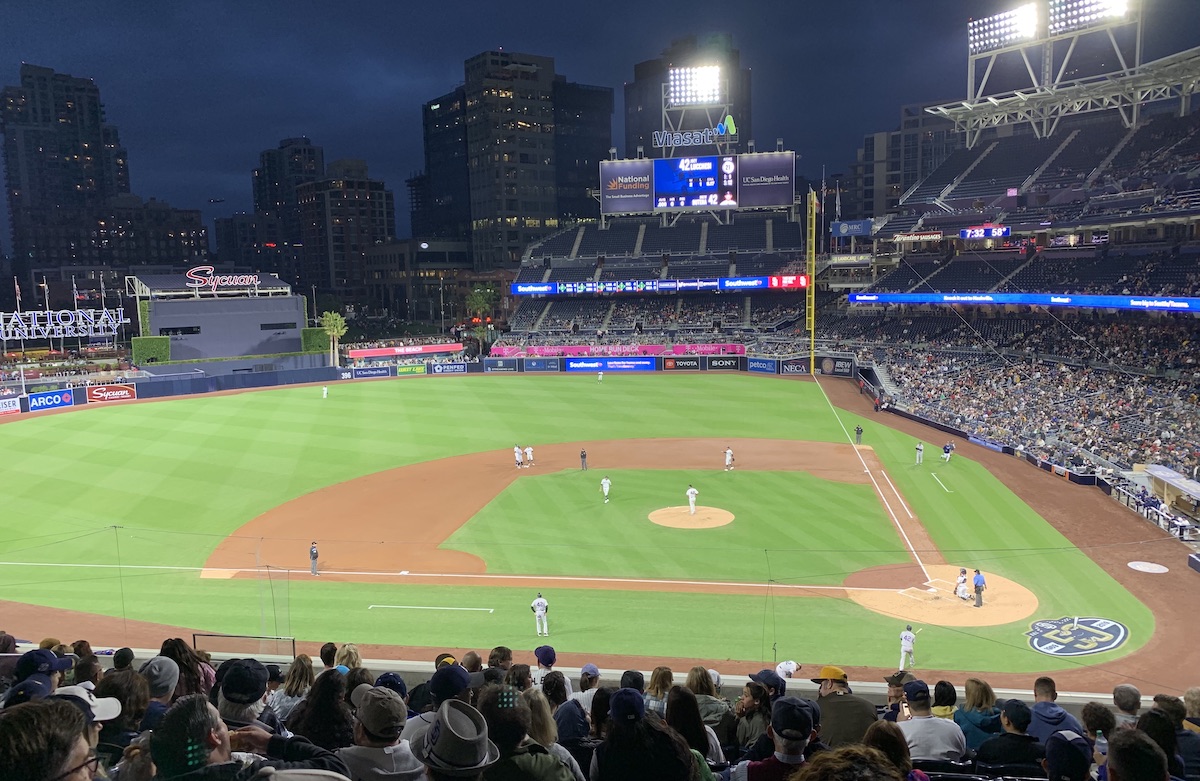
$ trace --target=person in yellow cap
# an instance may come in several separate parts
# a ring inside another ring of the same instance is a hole
[[[876,721],[875,708],[869,701],[852,693],[848,683],[848,677],[844,670],[836,666],[828,665],[822,668],[818,676],[810,679],[819,686],[819,696],[817,702],[821,710],[821,740],[832,747],[860,743],[869,726]]]

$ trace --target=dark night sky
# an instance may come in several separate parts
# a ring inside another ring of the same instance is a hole
[[[0,83],[18,84],[20,63],[29,62],[95,80],[129,155],[133,192],[181,207],[202,209],[207,220],[252,208],[250,177],[260,151],[289,136],[307,136],[325,148],[326,160],[359,157],[396,192],[401,235],[408,234],[408,205],[403,179],[422,167],[420,105],[462,82],[464,58],[495,48],[553,56],[558,70],[570,80],[615,88],[614,145],[623,147],[621,86],[639,61],[656,57],[673,38],[692,33],[729,31],[753,75],[755,137],[768,146],[779,135],[802,156],[803,173],[845,171],[865,133],[894,128],[901,104],[961,98],[966,94],[966,19],[1012,8],[1019,0],[741,0],[673,2],[484,2],[480,0],[418,4],[404,0],[204,2],[0,1],[5,46],[0,53]],[[1146,60],[1200,44],[1195,0],[1147,0]],[[3,248],[9,247],[6,204],[0,223]]]

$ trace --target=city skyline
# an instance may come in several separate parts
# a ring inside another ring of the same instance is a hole
[[[0,84],[16,84],[22,61],[96,80],[111,124],[119,128],[128,153],[132,192],[183,209],[201,209],[205,222],[254,208],[251,175],[260,153],[286,138],[305,136],[326,149],[327,159],[359,158],[393,191],[402,192],[405,179],[422,168],[421,105],[461,83],[464,59],[497,48],[555,58],[556,69],[578,82],[613,87],[617,101],[613,125],[614,146],[624,147],[622,84],[632,80],[635,64],[657,57],[676,37],[728,31],[753,75],[755,140],[771,149],[777,136],[799,153],[801,174],[847,171],[864,134],[893,128],[903,104],[956,99],[965,96],[967,19],[1010,8],[1003,0],[934,0],[902,4],[853,1],[807,8],[750,3],[729,14],[726,3],[689,3],[686,13],[662,4],[585,5],[563,14],[560,6],[537,1],[508,7],[502,15],[483,2],[461,2],[455,9],[462,26],[450,31],[436,10],[375,2],[342,15],[325,3],[264,3],[232,11],[220,4],[204,2],[175,7],[147,4],[115,18],[103,4],[52,2],[5,11],[10,44],[0,64]],[[1197,25],[1177,23],[1190,17],[1187,0],[1146,0],[1146,60],[1200,44]],[[397,203],[398,233],[409,235],[408,203]],[[7,209],[0,219],[0,249],[11,252]]]

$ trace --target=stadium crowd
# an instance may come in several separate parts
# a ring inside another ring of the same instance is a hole
[[[86,640],[66,646],[49,637],[16,659],[0,711],[0,769],[20,781],[84,781],[90,779],[210,781],[287,780],[289,770],[322,770],[331,779],[531,779],[538,781],[858,780],[923,781],[954,770],[978,775],[1086,781],[1095,768],[1101,779],[1200,780],[1200,686],[1178,697],[1158,693],[1144,710],[1140,691],[1127,683],[1114,688],[1111,704],[1088,702],[1077,718],[1057,704],[1055,681],[1043,676],[1032,683],[1033,701],[998,700],[986,680],[967,678],[961,691],[949,680],[930,684],[902,670],[887,677],[888,704],[879,706],[853,693],[846,672],[830,664],[809,680],[816,697],[797,696],[800,666],[790,661],[752,673],[734,700],[724,697],[720,673],[697,665],[684,672],[657,666],[647,681],[640,671],[626,670],[615,687],[590,663],[573,683],[556,667],[555,649],[540,645],[528,663],[517,662],[511,649],[500,645],[487,653],[437,654],[429,677],[410,687],[400,674],[367,670],[356,645],[323,644],[317,661],[301,653],[285,668],[246,657],[219,663],[179,638],[166,639],[155,657],[138,661],[127,647],[112,652],[112,669],[102,666]],[[0,654],[16,655],[16,639],[0,631]],[[1137,761],[1148,775],[1125,775],[1125,762]]]

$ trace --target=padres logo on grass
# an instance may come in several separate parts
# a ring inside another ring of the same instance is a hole
[[[1126,641],[1129,635],[1128,628],[1119,622],[1097,617],[1065,617],[1057,619],[1038,620],[1032,623],[1030,631],[1026,633],[1033,649],[1045,654],[1060,657],[1074,657],[1100,653],[1116,649]]]

